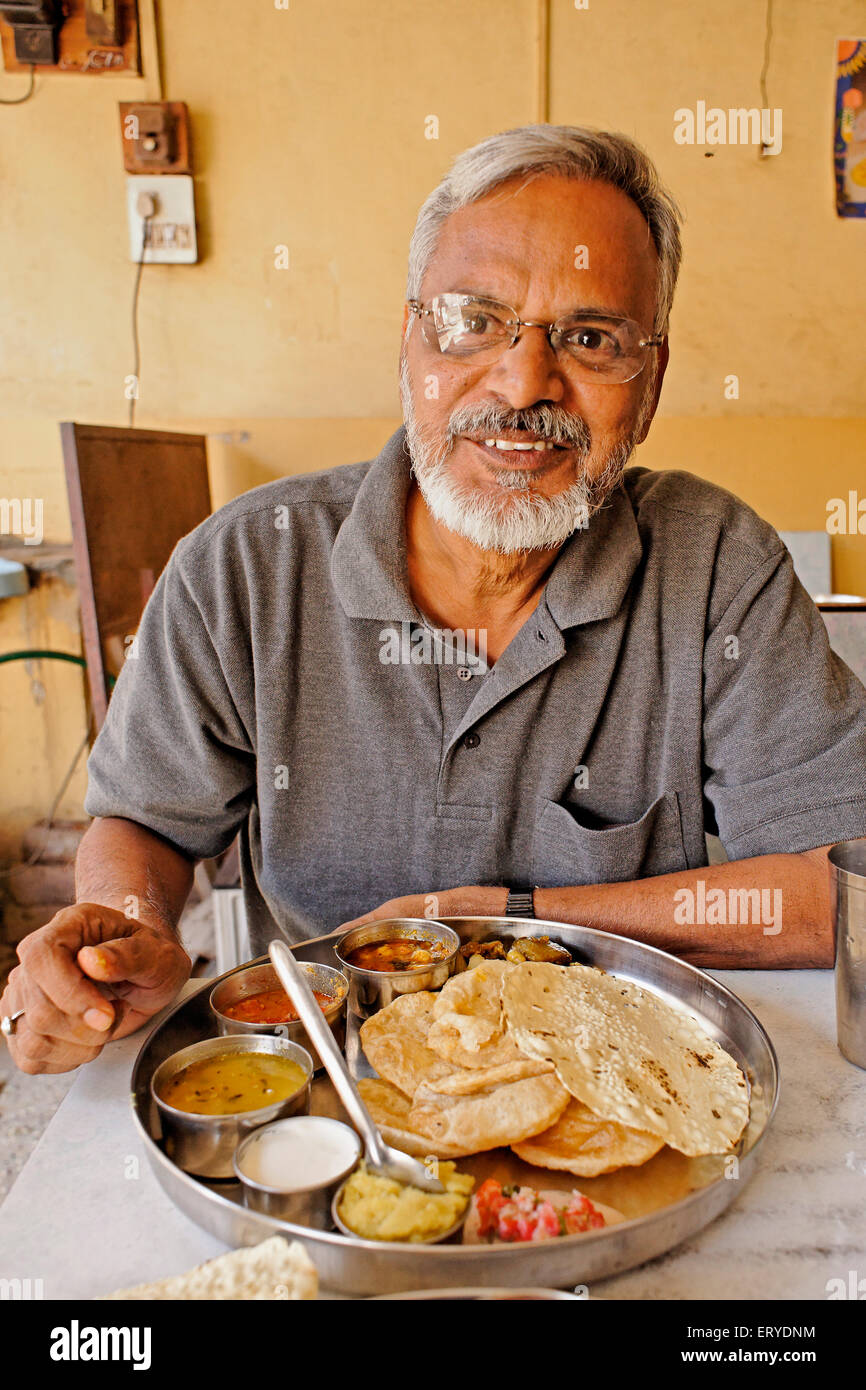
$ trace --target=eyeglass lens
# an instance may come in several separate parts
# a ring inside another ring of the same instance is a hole
[[[450,357],[471,359],[480,364],[494,361],[515,342],[521,331],[517,314],[510,307],[491,300],[454,293],[433,296],[429,304],[430,314],[420,316],[425,339],[431,347]],[[586,376],[622,382],[632,378],[644,367],[647,353],[642,328],[632,320],[611,318],[578,311],[559,320],[549,331],[550,342],[557,352],[564,352]]]

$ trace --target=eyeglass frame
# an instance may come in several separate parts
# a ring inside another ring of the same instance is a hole
[[[578,313],[590,320],[595,319],[618,324],[632,323],[642,332],[641,325],[626,316],[615,315],[595,310],[573,310],[552,322],[522,320],[512,306],[484,295],[466,291],[442,291],[441,294],[450,293],[507,310],[511,317],[503,321],[505,325],[514,330],[511,340],[492,361],[496,362],[519,341],[522,327],[539,327],[544,329],[553,352],[559,352],[553,334],[562,332],[559,326],[566,320]],[[433,312],[429,305],[439,295],[433,295],[425,307],[423,300],[409,299],[405,302],[412,315],[420,321],[422,316],[431,317]],[[664,335],[651,334],[640,339],[636,346],[643,348],[656,348],[662,346],[665,340]],[[626,384],[641,374],[648,360],[645,356],[641,366],[632,376],[617,380],[599,378],[597,384],[612,385]],[[440,354],[453,360],[460,360],[459,356],[444,351],[439,347]]]

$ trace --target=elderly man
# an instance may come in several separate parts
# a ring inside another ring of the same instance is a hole
[[[295,941],[364,915],[529,914],[628,934],[707,966],[829,966],[833,959],[825,847],[866,833],[866,691],[829,648],[824,627],[775,531],[732,495],[689,474],[625,466],[650,428],[668,359],[667,325],[680,257],[677,209],[643,151],[622,136],[538,125],[502,133],[465,152],[422,207],[412,241],[400,368],[405,423],[373,461],[268,483],[226,505],[179,544],[154,590],[89,763],[88,829],[77,862],[79,902],[23,942],[0,1012],[19,1016],[9,1045],[25,1071],[69,1070],[134,1028],[170,1000],[190,968],[174,933],[197,859],[219,854],[239,832],[243,886],[254,954],[278,931]],[[732,862],[708,866],[705,830],[719,834]]]

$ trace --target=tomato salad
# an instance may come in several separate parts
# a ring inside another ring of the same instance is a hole
[[[473,1199],[478,1221],[478,1234],[482,1239],[509,1242],[537,1241],[586,1232],[603,1227],[607,1224],[604,1216],[587,1197],[578,1192],[555,1194],[563,1198],[564,1205],[554,1205],[550,1194],[544,1195],[527,1186],[504,1186],[491,1177],[482,1183]]]

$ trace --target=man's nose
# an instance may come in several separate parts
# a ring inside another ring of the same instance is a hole
[[[542,400],[558,402],[564,398],[568,387],[558,358],[543,327],[521,327],[518,341],[503,352],[502,356],[491,366],[488,377],[491,387],[515,409],[524,409]]]

